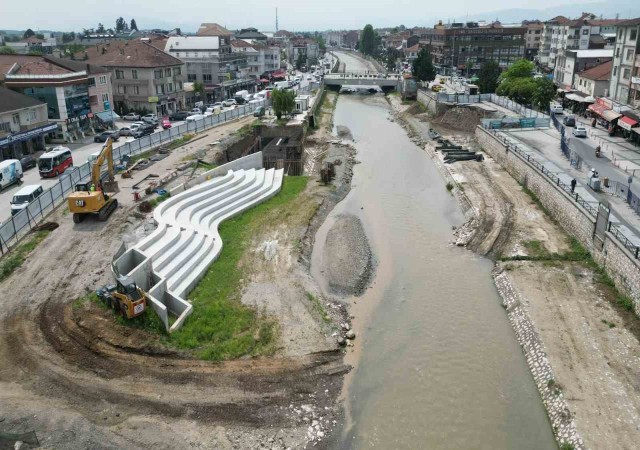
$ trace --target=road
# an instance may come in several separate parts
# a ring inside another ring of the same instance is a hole
[[[356,56],[352,53],[336,51],[333,51],[339,59],[341,63],[344,63],[347,71],[368,71],[366,70],[377,72],[376,66],[370,62],[365,60],[358,56]]]

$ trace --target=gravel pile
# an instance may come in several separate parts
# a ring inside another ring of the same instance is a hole
[[[459,107],[455,107],[448,110],[443,114],[433,120],[433,123],[439,124],[451,129],[469,132],[473,132],[479,123],[480,125],[481,116],[478,112],[469,108]]]
[[[331,289],[337,294],[344,295],[360,295],[366,287],[372,270],[371,251],[364,229],[359,218],[352,215],[343,215],[338,217],[335,223],[327,234],[324,250],[325,276]]]

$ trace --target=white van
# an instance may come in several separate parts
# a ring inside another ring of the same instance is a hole
[[[23,175],[22,167],[20,161],[16,159],[7,159],[9,160],[0,161],[0,190],[4,189],[12,184],[21,182]]]
[[[249,93],[248,90],[243,90],[236,92],[233,97],[236,98],[236,97],[243,98],[250,94]]]
[[[12,216],[15,215],[27,207],[30,203],[36,199],[42,194],[43,190],[42,185],[29,185],[25,186],[15,193],[11,202],[11,212]]]
[[[279,81],[274,83],[274,86],[279,89],[286,89],[290,87],[290,82],[288,81]]]

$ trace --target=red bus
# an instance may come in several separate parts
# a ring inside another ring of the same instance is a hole
[[[62,146],[58,146],[49,151],[42,154],[38,161],[38,165],[40,176],[44,178],[47,177],[56,177],[65,171],[69,167],[73,167],[73,161],[70,149]]]

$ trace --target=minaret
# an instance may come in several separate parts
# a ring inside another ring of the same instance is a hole
[[[278,29],[278,8],[276,8],[276,26],[275,28],[277,33]]]

